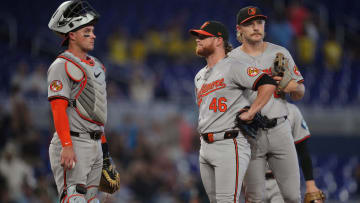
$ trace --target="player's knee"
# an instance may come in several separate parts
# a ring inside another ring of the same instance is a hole
[[[64,195],[61,200],[61,203],[65,202],[72,203],[85,203],[87,202],[85,198],[86,190],[85,186],[78,184],[80,185],[73,185],[68,187],[65,194]]]
[[[88,203],[99,203],[101,202],[97,199],[98,187],[96,186],[90,186],[87,188],[87,192],[85,196],[85,197]]]

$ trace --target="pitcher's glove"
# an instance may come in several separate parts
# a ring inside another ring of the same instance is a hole
[[[116,171],[115,166],[110,157],[106,157],[103,161],[103,165],[101,177],[99,186],[99,190],[103,192],[105,192],[111,194],[117,191],[120,187],[120,174]]]
[[[325,202],[326,197],[325,197],[324,193],[320,190],[316,192],[306,193],[304,197],[304,203],[316,203],[323,202],[321,203]]]
[[[245,112],[249,110],[250,108],[251,107],[247,106],[242,109],[236,114],[235,123],[235,127],[238,127],[243,134],[251,137],[255,139],[256,139],[257,135],[257,132],[259,128],[264,129],[271,128],[275,126],[276,124],[276,120],[272,120],[267,118],[268,117],[261,115],[258,111],[255,115],[254,118],[250,121],[245,121],[241,120],[240,115]]]
[[[289,59],[285,58],[284,54],[280,53],[277,53],[275,58],[273,66],[272,65],[271,70],[272,76],[278,76],[282,77],[282,79],[278,85],[278,90],[282,90],[287,86],[289,82],[293,79],[291,74],[290,71],[288,63]]]

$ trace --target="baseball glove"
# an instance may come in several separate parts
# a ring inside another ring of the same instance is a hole
[[[106,157],[103,161],[103,165],[101,177],[99,186],[99,190],[103,192],[105,192],[111,194],[117,191],[120,187],[120,174],[116,171],[115,166],[112,161],[110,157]]]
[[[240,119],[240,115],[245,112],[249,110],[250,108],[251,107],[247,106],[242,109],[236,114],[235,125],[235,127],[238,127],[243,134],[251,137],[255,139],[256,139],[257,135],[257,132],[259,128],[264,129],[271,128],[275,126],[276,124],[276,120],[270,119],[269,119],[265,116],[261,115],[258,111],[255,115],[254,118],[250,121],[244,121]]]
[[[275,58],[273,66],[272,65],[271,70],[272,76],[281,76],[282,78],[282,79],[278,85],[278,89],[281,90],[283,90],[293,78],[292,78],[289,67],[288,63],[289,59],[285,58],[284,54],[280,53],[277,53]]]
[[[325,202],[326,197],[325,197],[324,193],[320,190],[319,191],[310,193],[306,193],[304,197],[304,203],[314,203]]]

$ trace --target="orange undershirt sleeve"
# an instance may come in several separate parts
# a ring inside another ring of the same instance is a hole
[[[68,146],[72,146],[72,141],[70,135],[70,130],[68,117],[66,113],[66,109],[68,105],[68,101],[64,99],[54,99],[50,101],[53,117],[55,128],[60,140],[63,147]]]
[[[105,134],[104,132],[101,136],[101,143],[107,143],[106,136],[105,138]]]

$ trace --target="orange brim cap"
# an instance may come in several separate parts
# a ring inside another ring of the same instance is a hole
[[[193,29],[192,29],[188,32],[191,32],[189,33],[195,36],[202,35],[215,37],[216,36],[212,34],[203,30]]]

